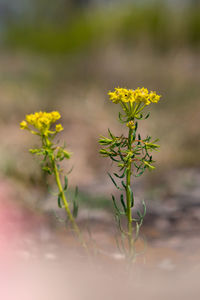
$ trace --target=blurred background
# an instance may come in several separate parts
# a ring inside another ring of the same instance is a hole
[[[70,187],[69,196],[73,195],[73,190],[78,184],[80,211],[78,222],[88,225],[94,236],[104,249],[115,248],[115,223],[110,193],[118,195],[105,172],[111,172],[115,168],[108,159],[100,157],[98,139],[101,134],[106,136],[108,127],[115,133],[124,131],[117,120],[118,108],[108,101],[107,92],[117,86],[130,88],[145,87],[162,95],[160,103],[151,107],[151,118],[142,122],[140,130],[143,136],[149,134],[160,140],[160,152],[154,154],[157,169],[134,181],[137,208],[144,199],[148,208],[143,233],[151,247],[162,249],[169,248],[176,252],[184,254],[192,260],[195,256],[199,257],[199,252],[191,253],[191,245],[198,250],[200,243],[199,233],[200,215],[200,158],[199,154],[200,142],[199,120],[200,116],[200,0],[126,0],[59,0],[55,1],[39,0],[0,0],[0,140],[0,189],[1,221],[4,225],[2,231],[5,236],[18,230],[22,233],[26,230],[26,238],[20,239],[21,255],[27,257],[35,255],[32,236],[47,243],[47,247],[54,247],[51,241],[61,236],[63,241],[66,232],[61,232],[64,225],[57,220],[56,215],[62,216],[57,207],[57,201],[49,192],[46,183],[52,181],[41,172],[39,161],[29,154],[28,150],[38,144],[37,138],[19,129],[19,124],[27,114],[42,110],[48,111],[57,110],[61,113],[64,130],[59,140],[65,140],[69,151],[73,152],[72,160],[65,162],[66,170],[74,169],[69,176]],[[164,250],[161,262],[162,267],[170,270],[174,268],[176,255]]]

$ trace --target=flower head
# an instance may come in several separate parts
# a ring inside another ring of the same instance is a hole
[[[125,102],[125,103],[129,102],[133,102],[134,100],[134,91],[130,89],[122,88],[118,88],[120,87],[114,89],[116,90],[113,92],[110,91],[108,94],[110,99],[113,103]]]
[[[133,121],[130,121],[126,124],[128,128],[133,129],[135,128],[135,125]]]
[[[138,103],[142,103],[146,105],[148,105],[152,102],[153,103],[157,103],[160,99],[161,96],[157,95],[156,92],[150,91],[149,93],[148,89],[144,88],[138,88],[134,90],[132,89],[121,88],[117,87],[112,93],[111,90],[108,94],[110,99],[113,103],[118,103],[122,102],[127,103],[134,103],[132,102]]]
[[[59,132],[63,130],[63,126],[61,124],[57,124],[55,128],[56,132]]]
[[[122,107],[122,108],[125,112],[125,119],[127,116],[127,120],[134,120],[134,118],[140,118],[141,114],[140,113],[145,107],[152,103],[156,103],[160,100],[161,96],[157,95],[155,91],[148,91],[148,89],[143,87],[142,88],[138,88],[134,90],[132,89],[120,88],[118,87],[113,90],[115,91],[110,91],[108,94],[110,100],[114,103],[120,103]],[[132,125],[128,124],[127,124],[128,127]]]
[[[27,129],[28,127],[28,125],[26,121],[22,121],[20,124],[20,128],[23,129]]]
[[[57,124],[55,130],[57,131],[50,131],[50,129],[51,125],[61,118],[60,113],[56,111],[50,112],[51,113],[45,112],[40,112],[42,111],[27,115],[26,116],[25,120],[20,123],[21,130],[22,129],[27,129],[31,131],[31,132],[35,134],[39,134],[47,136],[50,134],[59,132],[63,130],[63,128],[61,124]],[[33,131],[30,127],[31,125],[34,129]]]
[[[144,88],[137,88],[134,92],[134,96],[135,102],[139,104],[140,103],[142,103],[146,105],[149,105],[151,102],[149,98],[149,93],[148,89]]]

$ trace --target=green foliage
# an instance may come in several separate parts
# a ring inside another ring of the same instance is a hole
[[[20,123],[21,129],[26,130],[35,135],[39,136],[41,142],[41,146],[34,149],[29,149],[30,153],[37,155],[42,156],[42,161],[41,165],[43,171],[55,177],[56,185],[57,183],[58,192],[53,194],[57,197],[58,208],[64,208],[67,214],[67,218],[71,224],[73,229],[80,241],[85,250],[87,251],[87,247],[83,239],[79,228],[75,220],[78,214],[78,203],[77,199],[78,189],[76,188],[74,196],[73,202],[71,203],[67,200],[66,195],[68,187],[68,179],[66,175],[64,175],[64,186],[61,180],[61,176],[63,176],[63,171],[60,166],[60,163],[65,159],[70,159],[70,154],[65,148],[65,146],[59,146],[57,142],[55,142],[55,138],[59,132],[63,130],[62,124],[55,125],[54,131],[52,125],[62,116],[56,111],[50,113],[44,112],[37,112],[34,114],[27,115],[25,120]],[[71,205],[72,207],[72,212],[71,209]]]
[[[108,139],[104,137],[100,137],[99,143],[105,147],[100,150],[100,153],[105,157],[109,157],[117,162],[118,162],[118,166],[122,172],[122,174],[113,173],[118,178],[124,178],[127,171],[128,164],[131,162],[134,166],[136,170],[135,175],[136,177],[141,176],[146,168],[150,170],[154,168],[152,165],[153,162],[152,157],[150,154],[153,150],[159,150],[159,145],[154,143],[158,140],[151,141],[151,137],[147,137],[142,140],[140,134],[138,134],[138,139],[134,139],[137,133],[137,128],[136,126],[132,133],[131,151],[128,147],[129,139],[123,135],[119,136],[115,136],[112,132],[112,139]],[[110,174],[108,174],[115,186],[119,189],[121,189]]]
[[[126,125],[128,128],[128,135],[115,135],[109,128],[108,131],[109,137],[100,136],[99,143],[103,148],[99,151],[102,156],[107,157],[116,162],[119,172],[113,174],[113,177],[109,172],[108,174],[115,187],[121,191],[120,198],[118,201],[114,195],[112,195],[116,220],[121,233],[121,244],[118,248],[122,249],[128,260],[133,261],[137,254],[135,248],[135,243],[138,239],[140,230],[146,213],[146,206],[143,201],[143,212],[137,211],[138,218],[132,218],[132,210],[134,207],[134,197],[132,187],[131,179],[133,176],[139,177],[144,173],[146,169],[151,170],[156,168],[151,164],[154,163],[151,153],[159,149],[159,145],[156,144],[157,140],[152,140],[151,136],[149,136],[142,138],[140,133],[138,133],[138,121],[145,120],[149,117],[149,113],[144,115],[143,111],[151,102],[156,103],[160,100],[160,96],[153,92],[148,93],[148,90],[143,88],[134,90],[119,88],[115,88],[115,92],[109,92],[108,94],[112,103],[120,104],[124,114],[119,113],[119,122]],[[127,227],[124,229],[122,225],[122,219],[126,218]],[[128,249],[126,244],[125,240],[128,240]]]
[[[184,44],[197,48],[200,44],[200,10],[188,5],[185,9],[172,8],[162,1],[155,1],[144,5],[128,4],[123,6],[105,10],[102,12],[97,9],[93,9],[92,13],[85,11],[75,12],[71,12],[67,19],[62,17],[62,21],[58,20],[59,16],[50,18],[42,18],[36,14],[36,16],[31,18],[23,17],[18,22],[14,22],[7,25],[7,29],[4,35],[4,43],[10,47],[22,49],[47,54],[63,54],[80,53],[94,46],[100,47],[104,46],[106,41],[120,41],[129,46],[134,46],[144,40],[156,49],[165,50],[181,46]],[[70,13],[66,10],[66,14]]]

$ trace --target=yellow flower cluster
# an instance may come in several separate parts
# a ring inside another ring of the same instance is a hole
[[[136,128],[135,127],[134,121],[130,121],[126,124],[128,128],[132,129]]]
[[[51,131],[49,130],[51,125],[61,118],[60,113],[56,111],[51,112],[49,113],[40,111],[33,114],[26,115],[26,119],[21,122],[20,124],[20,128],[22,129],[26,129],[31,130],[32,133],[36,134],[38,133],[33,131],[28,127],[31,125],[36,129],[42,134],[44,135],[48,135],[50,133],[55,133],[59,132],[63,130],[63,128],[61,124],[57,124],[55,128],[55,131]]]
[[[153,103],[157,103],[160,99],[161,96],[156,94],[156,92],[152,91],[149,92],[148,89],[144,88],[138,88],[134,90],[130,89],[122,88],[115,88],[115,91],[113,92],[110,91],[108,94],[110,99],[113,103],[118,103],[122,102],[127,103],[136,103],[138,104],[143,103],[144,105],[148,105],[152,102]]]

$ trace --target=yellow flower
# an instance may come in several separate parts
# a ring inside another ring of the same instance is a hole
[[[129,102],[133,102],[135,101],[134,96],[134,91],[130,89],[123,88],[119,88],[119,86],[117,89],[116,87],[114,92],[110,92],[108,93],[110,100],[114,103],[124,102],[125,103]]]
[[[148,89],[144,88],[138,88],[134,90],[132,89],[121,88],[117,87],[119,88],[115,88],[114,92],[109,91],[111,92],[108,93],[109,97],[109,99],[114,103],[130,103],[130,104],[134,103],[134,102],[138,104],[142,103],[146,105],[149,105],[152,101],[152,103],[156,103],[159,101],[161,96],[157,95],[156,92],[150,91],[149,93]]]
[[[141,103],[142,101],[145,105],[149,105],[150,103],[149,97],[149,93],[148,89],[144,88],[137,88],[134,92],[134,96],[136,103]]]
[[[61,116],[59,112],[58,111],[54,111],[50,113],[52,122],[56,122],[57,120],[61,118]]]
[[[129,121],[126,125],[127,125],[127,127],[131,128],[129,129],[134,129],[135,127],[135,125],[133,121]]]
[[[156,92],[151,91],[149,95],[149,98],[152,103],[156,103],[160,100],[161,96],[156,94]]]
[[[58,132],[59,132],[63,130],[63,126],[61,124],[57,124],[55,129],[57,133]]]
[[[56,122],[57,120],[61,118],[61,116],[59,112],[58,111],[54,111],[49,113],[40,111],[33,114],[26,115],[26,119],[20,123],[20,127],[23,129],[29,129],[28,125],[30,125],[32,126],[39,131],[40,134],[47,136],[53,132],[49,130],[52,124]],[[63,129],[62,125],[61,124],[57,124],[59,125],[56,125],[56,132],[62,131]],[[37,132],[34,132],[33,130],[30,132],[37,134]]]
[[[26,121],[22,121],[20,124],[20,128],[23,129],[27,129],[28,127],[27,122]]]

